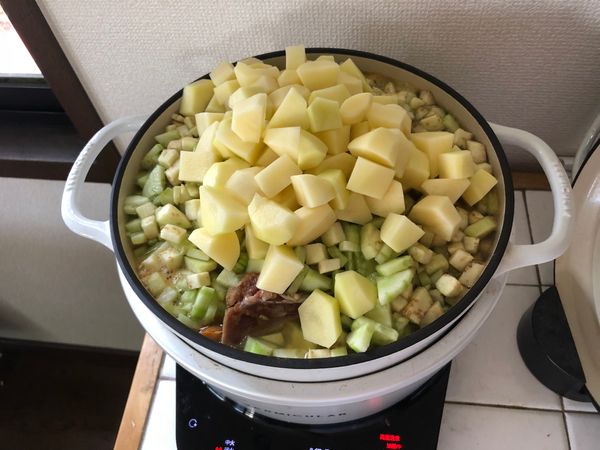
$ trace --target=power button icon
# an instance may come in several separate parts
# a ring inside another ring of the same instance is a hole
[[[197,419],[193,418],[189,420],[188,425],[190,429],[195,429],[196,427],[197,429],[198,423]]]

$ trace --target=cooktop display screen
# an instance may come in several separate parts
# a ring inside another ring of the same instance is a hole
[[[176,376],[176,437],[178,450],[376,450],[417,449],[421,450],[436,449],[450,368],[449,364],[429,381],[415,394],[381,413],[359,420],[340,424],[319,426],[307,425],[296,425],[250,414],[232,402],[218,397],[207,385],[177,365]]]

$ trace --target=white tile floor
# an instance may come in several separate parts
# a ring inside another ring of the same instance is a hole
[[[547,264],[537,268],[525,268],[512,273],[498,306],[474,340],[453,362],[440,434],[438,448],[443,450],[466,449],[546,449],[594,450],[600,448],[600,417],[590,404],[577,402],[562,398],[545,388],[531,375],[519,356],[515,336],[518,321],[523,313],[539,295],[541,287],[553,283],[552,264]],[[175,362],[167,357],[163,365],[141,448],[145,450],[158,449],[174,449]],[[513,236],[514,243],[525,244],[542,240],[550,233],[553,211],[550,192],[529,191],[517,192]]]

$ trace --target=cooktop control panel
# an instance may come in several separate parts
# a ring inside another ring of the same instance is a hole
[[[317,426],[292,424],[259,416],[217,395],[204,383],[178,366],[176,374],[176,431],[177,449],[182,450],[358,450],[436,449],[450,368],[449,364],[409,398],[378,414],[359,420],[340,424]]]

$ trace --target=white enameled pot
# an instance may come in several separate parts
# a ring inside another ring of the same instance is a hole
[[[192,349],[218,363],[245,373],[274,380],[302,382],[329,381],[360,377],[392,367],[422,351],[442,337],[469,309],[481,295],[492,278],[517,268],[553,260],[567,248],[571,228],[570,182],[555,153],[541,140],[528,132],[498,125],[491,125],[457,92],[432,76],[405,64],[382,56],[350,50],[330,49],[307,49],[308,57],[315,57],[321,54],[333,54],[339,62],[350,56],[364,72],[378,73],[395,80],[407,82],[420,89],[431,90],[438,104],[454,115],[464,128],[472,132],[477,140],[486,145],[488,160],[497,176],[500,201],[499,227],[496,238],[495,248],[481,277],[462,299],[446,313],[431,324],[392,344],[371,350],[366,353],[334,358],[304,360],[266,357],[249,353],[214,342],[183,325],[165,311],[148,293],[135,274],[133,253],[127,242],[124,225],[125,221],[122,205],[125,197],[133,191],[140,162],[144,154],[153,145],[153,137],[163,131],[173,113],[178,111],[181,91],[171,97],[149,117],[124,118],[107,125],[94,136],[82,151],[69,174],[62,200],[62,212],[65,223],[76,233],[99,242],[115,252],[121,281],[130,303],[142,302],[145,306],[168,331],[181,339]],[[555,214],[552,234],[545,241],[531,245],[517,245],[509,243],[514,209],[512,180],[506,158],[497,136],[505,143],[518,146],[532,154],[539,162],[547,176],[554,196]],[[86,175],[94,160],[103,147],[115,137],[126,132],[137,132],[122,159],[114,180],[109,221],[96,221],[84,217],[76,204]],[[285,61],[284,51],[257,56],[266,62],[282,67]]]

